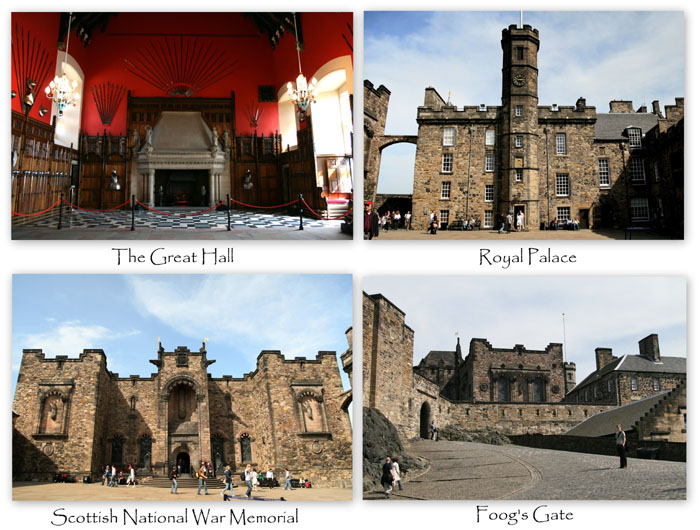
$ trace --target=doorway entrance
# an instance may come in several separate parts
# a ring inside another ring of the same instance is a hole
[[[590,228],[589,221],[589,210],[587,209],[579,209],[578,212],[579,224],[579,228],[586,229]]]
[[[421,407],[420,412],[420,437],[426,439],[430,439],[430,425],[431,417],[430,405],[426,402],[424,402]]]
[[[155,174],[155,183],[154,198],[156,206],[204,206],[208,204],[209,191],[208,170],[182,170],[156,169]]]
[[[177,454],[176,461],[176,465],[178,466],[180,474],[184,476],[191,476],[192,474],[190,459],[189,453],[185,452],[181,452]]]
[[[523,224],[523,228],[527,227],[527,220],[526,211],[525,205],[514,205],[513,212],[513,222],[515,226],[514,226],[517,230],[517,224],[518,214],[522,212],[524,220]]]

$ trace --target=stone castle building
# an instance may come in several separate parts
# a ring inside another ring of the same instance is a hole
[[[574,106],[539,106],[537,57],[540,44],[539,31],[529,26],[512,25],[502,32],[503,59],[501,105],[457,107],[431,87],[426,88],[424,103],[417,111],[418,137],[383,136],[390,91],[382,85],[377,89],[365,81],[365,200],[375,200],[381,149],[399,141],[417,144],[412,199],[413,229],[426,229],[430,212],[438,212],[443,229],[453,222],[472,217],[479,220],[482,227],[495,227],[498,215],[523,213],[527,230],[536,230],[555,221],[559,224],[578,217],[581,228],[652,226],[683,237],[683,98],[676,98],[676,104],[661,110],[658,101],[652,102],[652,113],[644,105],[635,111],[631,101],[610,101],[610,113],[600,113],[580,97]]]
[[[286,469],[319,485],[335,487],[352,487],[352,432],[347,409],[352,395],[343,390],[335,352],[320,351],[314,360],[300,357],[287,361],[279,351],[261,351],[255,370],[237,379],[229,375],[213,378],[207,369],[215,361],[208,358],[204,343],[197,352],[181,346],[168,353],[159,343],[157,358],[150,361],[158,369],[148,377],[133,376],[121,377],[107,368],[107,357],[102,349],[87,349],[77,359],[61,355],[48,359],[41,350],[24,350],[15,393],[14,406],[13,479],[18,480],[48,480],[57,472],[97,478],[107,463],[121,468],[133,463],[141,474],[165,475],[179,461],[186,471],[206,458],[220,474],[227,465],[238,472],[251,462],[258,470],[272,469],[278,477]],[[343,365],[352,366],[351,358],[345,353]]]
[[[382,295],[363,293],[363,406],[379,409],[405,438],[427,437],[430,423],[434,420],[440,426],[455,425],[470,431],[495,430],[508,434],[564,434],[594,415],[615,410],[628,403],[675,390],[685,384],[685,359],[658,356],[658,338],[654,334],[640,341],[640,356],[626,356],[615,360],[609,348],[596,348],[596,357],[604,372],[596,371],[576,386],[576,363],[563,361],[562,344],[552,343],[543,350],[530,350],[521,345],[510,348],[494,348],[486,339],[471,339],[468,354],[463,359],[459,339],[454,351],[431,351],[417,366],[413,366],[413,331],[405,322],[405,313]],[[595,384],[612,388],[602,399],[577,399]]]

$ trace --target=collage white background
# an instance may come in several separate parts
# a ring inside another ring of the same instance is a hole
[[[698,398],[690,386],[688,500],[659,502],[643,501],[613,502],[570,501],[540,502],[453,501],[449,502],[362,502],[361,497],[361,350],[361,290],[364,276],[385,274],[488,275],[681,275],[688,278],[689,351],[696,345],[694,333],[697,316],[700,246],[694,206],[698,196],[698,153],[693,147],[698,137],[696,102],[698,74],[700,7],[687,0],[663,3],[644,1],[594,2],[566,4],[548,1],[534,3],[446,1],[427,3],[413,0],[372,2],[365,0],[340,2],[304,1],[296,3],[259,1],[179,3],[157,1],[147,4],[129,0],[121,2],[27,3],[11,2],[3,11],[2,68],[3,90],[10,92],[10,12],[32,10],[114,11],[141,10],[263,10],[276,11],[333,10],[354,11],[354,109],[356,138],[362,138],[363,10],[471,9],[486,10],[584,9],[589,10],[684,10],[686,17],[686,147],[685,170],[686,222],[685,241],[632,242],[539,242],[534,246],[551,247],[553,251],[578,255],[578,263],[564,266],[535,265],[526,271],[485,270],[478,267],[479,247],[488,246],[495,251],[514,252],[521,244],[498,242],[399,242],[329,241],[231,242],[218,248],[233,247],[236,262],[223,268],[186,265],[157,267],[145,265],[117,266],[112,241],[46,242],[10,242],[9,179],[4,183],[0,214],[2,233],[0,240],[0,283],[3,317],[1,325],[7,351],[0,403],[7,421],[0,437],[2,452],[0,510],[10,527],[51,528],[51,512],[62,505],[77,513],[106,508],[106,503],[20,503],[11,501],[11,447],[10,412],[12,404],[10,373],[11,275],[17,273],[353,273],[354,281],[355,404],[354,411],[354,500],[350,503],[254,503],[246,505],[253,514],[276,513],[299,506],[301,519],[299,526],[306,529],[359,528],[365,525],[398,528],[432,528],[441,526],[506,528],[506,522],[476,522],[476,505],[483,504],[500,511],[532,510],[540,504],[575,513],[573,522],[538,524],[528,521],[516,527],[579,528],[626,526],[685,528],[693,524],[698,473],[697,442],[693,425]],[[187,503],[142,503],[138,507],[162,514],[180,513]],[[157,242],[173,252],[191,252],[211,243]],[[355,154],[355,194],[362,198],[362,152]],[[5,123],[3,137],[9,147],[10,104],[2,106],[1,123]],[[144,251],[155,248],[156,243],[131,242],[130,246]],[[698,375],[693,355],[687,356],[691,379]],[[9,169],[9,148],[2,151],[3,166]],[[355,232],[361,234],[361,218],[356,217]],[[219,503],[212,507],[222,513],[228,511]]]

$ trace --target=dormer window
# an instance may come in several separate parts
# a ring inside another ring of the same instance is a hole
[[[629,143],[629,148],[642,148],[642,138],[641,129],[637,127],[628,127],[627,132]]]

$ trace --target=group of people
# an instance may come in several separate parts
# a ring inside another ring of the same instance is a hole
[[[559,230],[561,225],[561,229],[577,231],[580,229],[580,222],[578,216],[574,219],[569,218],[564,222],[560,223],[558,219],[552,219],[549,226],[550,230]]]
[[[124,480],[127,488],[129,486],[136,487],[136,474],[135,467],[129,463],[127,472],[120,471],[113,465],[106,465],[104,470],[103,477],[102,486],[106,485],[109,487],[117,487]]]
[[[380,228],[387,232],[390,229],[396,230],[400,228],[407,230],[411,229],[411,223],[412,215],[410,210],[403,214],[398,210],[386,212],[380,216],[371,201],[366,201],[364,215],[364,238],[369,240],[379,237]]]
[[[403,490],[401,481],[400,468],[397,457],[386,457],[386,459],[382,466],[382,472],[381,483],[384,489],[385,498],[388,498],[394,487],[398,486],[399,490]]]
[[[384,231],[388,231],[390,229],[396,230],[400,228],[410,229],[411,219],[412,216],[410,211],[408,211],[402,215],[400,211],[397,210],[393,211],[388,211],[380,216],[380,226]]]
[[[525,230],[525,219],[524,214],[521,210],[514,216],[510,212],[504,216],[499,213],[496,217],[496,226],[499,234],[503,234],[505,232],[509,233],[515,229],[515,231],[520,232]]]

